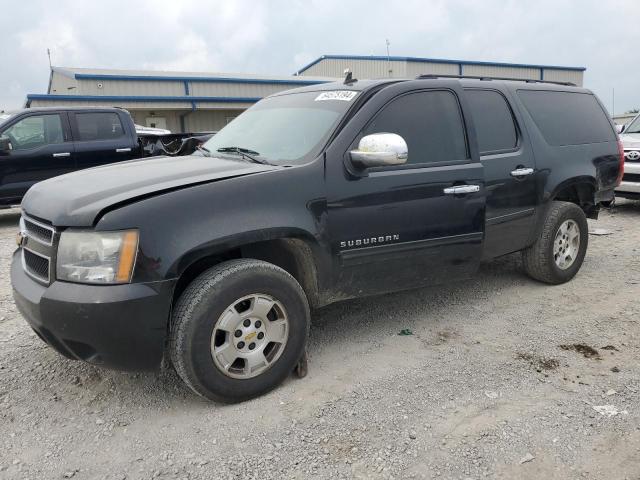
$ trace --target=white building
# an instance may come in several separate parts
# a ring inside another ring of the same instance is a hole
[[[355,78],[379,78],[383,77],[406,78],[413,78],[425,74],[459,76],[508,78],[564,82],[572,83],[579,86],[583,86],[584,67],[570,67],[476,61],[453,60],[411,57],[403,57],[335,55],[324,55],[302,68],[296,74],[301,75],[339,77],[347,67],[351,70]]]
[[[25,107],[48,106],[117,106],[129,110],[137,124],[169,129],[175,132],[215,131],[220,129],[241,112],[265,96],[284,90],[341,79],[346,68],[350,69],[356,78],[371,78],[392,77],[413,78],[421,74],[505,77],[522,79],[560,81],[582,85],[585,68],[500,63],[401,57],[350,56],[324,55],[290,76],[265,76],[241,74],[115,70],[76,68],[52,67],[47,94],[28,94]]]

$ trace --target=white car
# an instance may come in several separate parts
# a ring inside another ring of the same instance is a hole
[[[616,196],[634,199],[640,199],[640,115],[638,115],[628,124],[621,128],[620,136],[623,146],[625,159],[624,174],[621,184],[616,189]]]
[[[159,136],[171,134],[172,133],[170,130],[158,128],[144,126],[135,124],[136,133],[139,135],[155,135]]]

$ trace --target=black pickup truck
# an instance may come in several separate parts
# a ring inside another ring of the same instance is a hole
[[[588,237],[587,217],[597,218],[600,202],[611,200],[622,173],[623,160],[615,129],[599,100],[587,89],[548,83],[428,77],[411,80],[353,81],[290,90],[264,99],[234,120],[192,156],[127,162],[81,171],[42,182],[30,189],[22,202],[23,214],[11,275],[16,305],[39,336],[65,356],[119,369],[151,369],[168,358],[187,385],[201,396],[231,402],[254,397],[278,385],[303,359],[312,309],[335,301],[466,278],[475,272],[482,261],[521,250],[525,272],[535,279],[554,285],[569,281],[578,271],[586,254]]]
[[[70,107],[66,108],[31,108],[12,113],[0,113],[0,208],[18,205],[28,189],[37,182],[76,170],[158,154],[158,150],[165,154],[167,149],[180,154],[184,153],[184,145],[194,151],[192,137],[209,139],[211,135],[204,137],[200,134],[174,134],[162,135],[138,134],[131,116],[126,110],[115,108]]]

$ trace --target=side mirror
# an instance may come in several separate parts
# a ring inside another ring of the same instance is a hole
[[[620,125],[616,124],[616,130],[618,134],[623,133],[625,129],[625,125]]]
[[[391,133],[378,133],[365,136],[361,139],[358,145],[358,149],[350,151],[350,157],[353,164],[357,167],[363,169],[377,167],[396,165],[400,165],[406,163],[408,156],[408,148],[404,139],[399,135]]]
[[[9,153],[12,149],[12,145],[10,139],[7,137],[0,137],[0,155],[5,155]]]

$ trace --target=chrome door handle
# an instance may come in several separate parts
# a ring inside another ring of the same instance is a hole
[[[443,190],[445,194],[457,195],[461,194],[465,194],[477,192],[481,189],[479,185],[460,185],[458,186],[448,187]]]
[[[64,152],[60,153],[54,153],[51,155],[55,158],[65,157],[69,157],[70,156],[70,152]]]
[[[131,152],[132,149],[130,148],[119,148],[115,150],[117,154],[118,153],[122,153]]]
[[[510,172],[511,177],[521,177],[530,175],[534,173],[534,169],[532,168],[517,168],[517,169]]]

